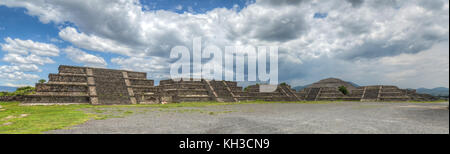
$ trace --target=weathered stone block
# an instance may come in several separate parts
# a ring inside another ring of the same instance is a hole
[[[49,74],[49,82],[80,82],[85,83],[86,81],[86,76],[72,75],[65,75],[53,74]]]

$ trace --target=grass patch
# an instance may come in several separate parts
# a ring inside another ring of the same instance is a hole
[[[1,103],[0,101],[0,105],[6,110],[0,111],[0,134],[35,134],[50,130],[67,128],[67,127],[83,123],[87,121],[96,117],[96,114],[89,114],[84,112],[76,109],[89,107],[91,105],[78,105],[56,106],[19,106],[17,102],[11,103]],[[26,116],[20,116],[22,115],[28,115]]]

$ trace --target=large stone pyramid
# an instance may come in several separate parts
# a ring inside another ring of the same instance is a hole
[[[49,79],[48,83],[40,83],[36,84],[36,93],[31,95],[27,95],[22,103],[48,103],[77,104],[135,104],[137,103],[134,92],[143,88],[146,89],[150,89],[154,87],[153,80],[148,80],[146,77],[146,73],[121,70],[117,70],[98,68],[85,67],[67,66],[62,65],[58,67],[59,73],[57,74],[49,74]]]

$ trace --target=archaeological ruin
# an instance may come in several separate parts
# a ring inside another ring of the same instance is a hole
[[[25,96],[23,103],[30,104],[90,104],[97,105],[120,104],[155,104],[175,102],[209,101],[226,102],[234,102],[258,100],[267,101],[326,101],[335,100],[358,101],[426,101],[438,99],[430,95],[416,93],[415,90],[400,89],[396,86],[378,85],[357,87],[347,82],[334,78],[323,79],[299,91],[294,90],[288,85],[284,83],[278,85],[275,91],[271,92],[260,92],[260,85],[255,85],[249,86],[244,90],[233,81],[197,80],[161,80],[158,86],[154,86],[154,81],[147,79],[147,74],[143,72],[137,72],[122,70],[117,70],[98,68],[70,66],[64,66],[62,65],[58,67],[59,73],[55,74],[49,74],[49,81],[46,83],[36,83],[36,93]],[[350,92],[345,94],[338,90],[342,85]]]

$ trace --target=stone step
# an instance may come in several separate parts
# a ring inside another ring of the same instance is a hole
[[[381,93],[405,93],[405,91],[395,90],[385,90],[383,89],[382,88]]]
[[[265,96],[270,97],[275,96],[273,97],[278,96],[285,96],[281,93],[277,92],[246,92],[248,93],[243,92],[241,93],[235,93],[235,96],[239,96],[252,97],[261,97]]]
[[[87,92],[88,88],[87,84],[85,83],[41,83],[37,84],[36,85],[36,92]]]
[[[380,93],[380,97],[401,97],[406,95],[403,93]]]
[[[132,85],[129,87],[136,88],[155,88],[155,86],[147,85]]]
[[[154,82],[153,80],[141,79],[129,79],[131,85],[134,86],[154,86]]]
[[[32,96],[89,96],[89,94],[85,92],[36,92],[36,93],[29,95]]]
[[[231,97],[220,97],[219,99],[218,97],[218,102],[235,102],[235,100]]]
[[[163,84],[162,89],[206,89],[206,85],[204,84],[172,84],[170,85],[164,85]]]
[[[71,66],[60,65],[58,68],[59,73],[62,74],[60,73],[75,74],[86,74],[86,68],[81,67]]]
[[[187,94],[183,94],[179,95],[175,95],[175,96],[182,97],[211,97],[208,95],[201,95]]]
[[[174,98],[173,96],[173,101],[176,102],[195,102],[210,101],[212,100],[211,97],[207,96],[175,96]]]
[[[402,98],[398,97],[383,97],[378,99],[381,101],[407,101],[410,99],[407,97]]]
[[[133,87],[134,94],[135,93],[146,93],[150,92],[154,93],[158,91],[158,89],[156,88],[149,88],[137,87]]]
[[[169,95],[209,95],[209,92],[205,89],[177,89],[173,90],[165,90],[165,94],[166,93]]]
[[[388,99],[393,98],[411,98],[407,96],[380,96],[380,100],[382,98]]]
[[[319,95],[319,99],[321,97],[344,97],[346,96],[341,93],[320,93]]]
[[[203,82],[201,81],[180,81],[166,80],[162,80],[161,82],[160,80],[160,85],[173,84],[203,84]]]
[[[74,85],[87,86],[87,83],[77,82],[50,82],[46,83],[37,83],[39,84],[54,85]]]
[[[294,100],[295,98],[283,96],[271,97],[247,97],[239,96],[241,97],[237,97],[235,98],[239,100],[240,101],[252,101],[256,100],[269,101],[296,101]]]
[[[340,98],[334,97],[321,97],[316,100],[321,101],[339,101],[337,100],[341,101],[339,100],[348,101],[360,101],[360,97],[338,97]]]
[[[55,83],[62,82],[80,82],[85,83],[87,82],[87,78],[86,75],[82,75],[66,74],[67,75],[61,74],[49,74],[49,82],[57,82]]]
[[[88,96],[68,96],[46,95],[27,95],[22,102],[23,103],[63,103],[61,104],[70,103],[74,103],[89,104],[90,102],[90,100]]]

